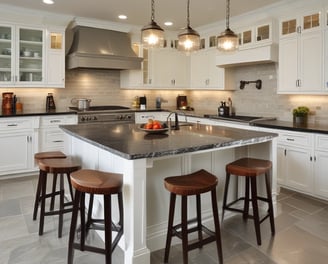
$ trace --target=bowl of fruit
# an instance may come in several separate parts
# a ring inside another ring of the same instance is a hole
[[[157,120],[149,119],[147,123],[145,124],[141,124],[139,128],[143,131],[150,134],[156,134],[165,133],[169,130],[166,123],[161,122]]]

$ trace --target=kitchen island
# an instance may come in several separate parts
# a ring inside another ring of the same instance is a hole
[[[225,174],[225,164],[237,158],[247,156],[270,159],[273,163],[272,180],[273,199],[275,203],[276,191],[276,134],[216,126],[212,126],[196,124],[182,127],[178,130],[173,130],[163,134],[147,134],[139,129],[139,125],[135,124],[97,124],[75,125],[62,126],[70,140],[71,154],[80,158],[84,168],[95,169],[124,174],[123,194],[124,198],[124,234],[119,245],[124,251],[124,264],[150,264],[150,252],[164,247],[166,234],[169,199],[169,193],[163,188],[163,179],[168,176],[186,174],[201,168],[208,170],[219,178],[218,195],[218,200],[221,204]],[[204,223],[210,222],[210,198],[205,196],[202,203]],[[94,214],[102,214],[102,202],[97,199],[98,203],[94,208]],[[233,193],[237,194],[239,188],[235,187]],[[195,214],[191,206],[190,215]],[[192,205],[194,201],[190,201]]]

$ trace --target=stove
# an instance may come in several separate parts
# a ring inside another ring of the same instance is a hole
[[[135,112],[128,107],[112,105],[108,105],[106,106],[91,106],[86,110],[80,110],[76,107],[69,107],[70,110],[77,111],[78,117],[78,123],[93,123],[100,122],[123,123],[135,123]]]

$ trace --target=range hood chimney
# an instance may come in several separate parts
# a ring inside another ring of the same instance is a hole
[[[68,69],[83,68],[106,69],[116,69],[120,70],[127,69],[140,69],[141,67],[142,58],[138,57],[131,48],[131,42],[128,33],[104,29],[81,26],[76,26],[70,31],[66,31],[66,38],[72,38],[72,44],[66,56],[66,64]],[[69,34],[73,34],[73,36],[69,36]]]

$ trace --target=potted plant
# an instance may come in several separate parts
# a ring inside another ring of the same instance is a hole
[[[307,118],[310,111],[310,109],[308,107],[304,106],[300,106],[298,107],[293,109],[293,121],[298,124],[306,124],[307,122]]]

